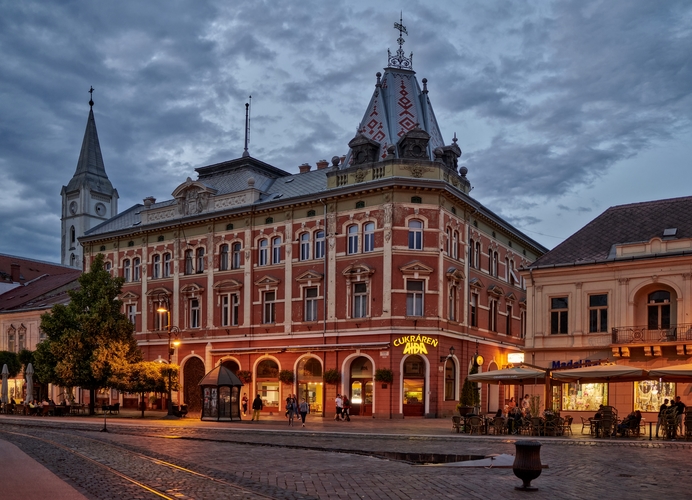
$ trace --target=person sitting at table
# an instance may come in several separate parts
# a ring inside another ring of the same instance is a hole
[[[510,411],[516,407],[516,403],[514,399],[514,397],[511,397],[508,403],[508,407]]]
[[[503,417],[503,413],[502,409],[499,409],[498,407],[497,413],[496,411],[495,417]]]
[[[630,413],[617,427],[617,433],[625,437],[628,429],[633,428],[638,428],[641,421],[642,416],[640,410],[637,410]]]
[[[521,428],[522,416],[521,411],[518,407],[514,407],[510,412],[507,419],[507,430],[509,434],[518,434],[519,429]]]

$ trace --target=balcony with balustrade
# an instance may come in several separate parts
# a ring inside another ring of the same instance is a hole
[[[610,346],[615,357],[629,357],[630,350],[643,347],[645,356],[662,356],[662,349],[667,346],[675,348],[678,355],[687,355],[692,354],[692,324],[678,324],[665,328],[650,328],[646,326],[629,326],[612,328],[611,333],[612,337]]]

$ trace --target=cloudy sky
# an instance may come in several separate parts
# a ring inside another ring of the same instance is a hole
[[[120,211],[151,195],[162,201],[197,167],[240,156],[243,146],[244,104],[252,94],[251,156],[296,173],[299,164],[344,154],[372,94],[376,73],[386,65],[387,49],[397,50],[394,26],[401,10],[409,35],[403,48],[414,53],[413,63],[419,79],[427,77],[430,98],[447,144],[456,131],[473,188],[471,195],[550,249],[611,205],[671,197],[692,195],[692,3],[686,0],[534,1],[451,0],[390,2],[317,0],[254,1],[145,1],[96,2],[84,0],[45,2],[0,0],[0,252],[51,261],[60,260],[60,190],[74,174],[88,113],[89,87],[94,85],[95,115],[107,173],[120,195]]]

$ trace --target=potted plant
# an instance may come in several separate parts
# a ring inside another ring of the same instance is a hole
[[[245,384],[248,384],[252,382],[252,373],[249,371],[245,370],[241,370],[236,373],[236,374],[239,379]]]
[[[375,381],[382,383],[382,388],[387,388],[387,384],[391,384],[393,381],[393,371],[387,368],[383,368],[375,370]]]
[[[289,370],[281,370],[278,377],[280,381],[284,384],[289,385],[293,384],[293,383],[295,379],[293,371]]]
[[[327,384],[335,385],[339,383],[340,378],[340,374],[338,370],[336,369],[329,369],[324,372],[323,377],[324,382]]]
[[[462,390],[460,402],[457,404],[456,409],[462,417],[473,412],[475,404],[475,399],[474,397],[475,393],[473,383],[467,378],[462,386]]]

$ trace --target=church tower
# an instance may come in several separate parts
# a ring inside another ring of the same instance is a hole
[[[117,214],[118,192],[113,187],[107,176],[101,152],[93,111],[93,86],[89,91],[92,96],[89,101],[90,109],[83,141],[75,173],[67,186],[63,186],[61,191],[62,203],[61,226],[61,260],[62,264],[82,269],[83,265],[83,252],[78,240],[85,232]]]

